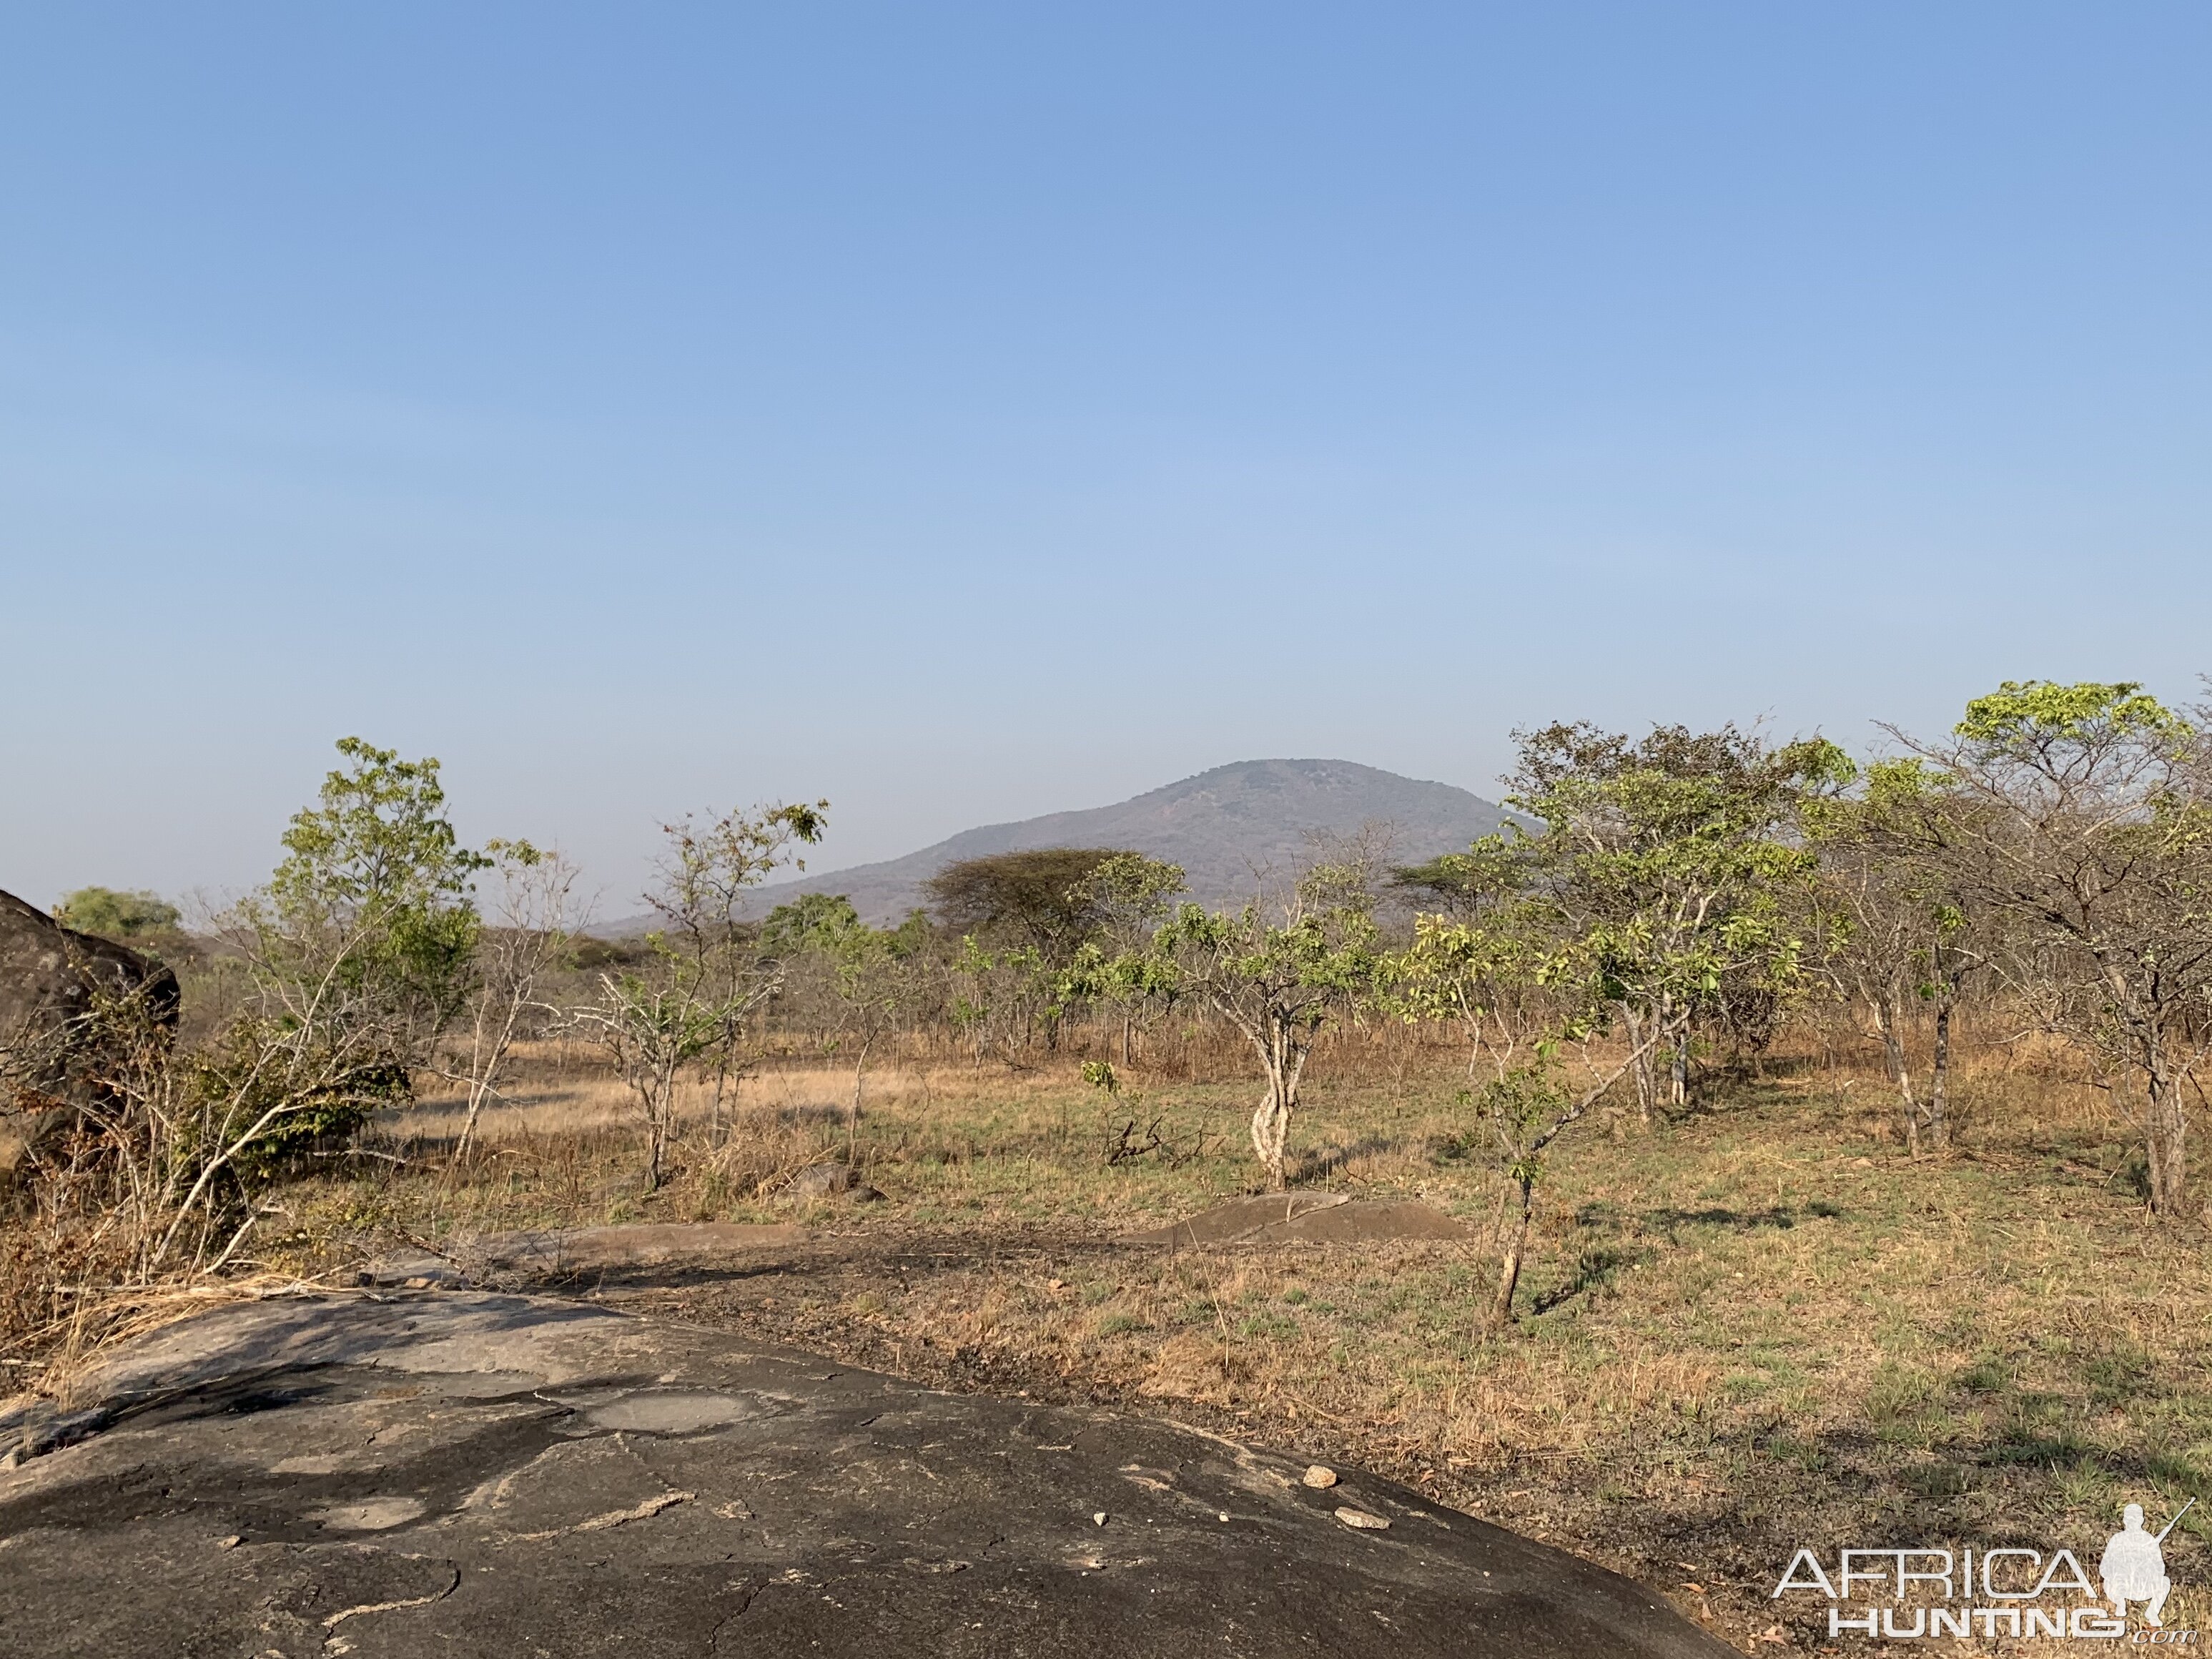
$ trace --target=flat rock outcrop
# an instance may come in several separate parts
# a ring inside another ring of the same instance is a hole
[[[0,1629],[21,1655],[334,1656],[838,1655],[1146,1659],[1153,1656],[1484,1656],[1486,1659],[1708,1659],[1729,1652],[1637,1584],[1352,1470],[1324,1491],[1304,1484],[1305,1464],[1156,1422],[937,1392],[728,1335],[559,1301],[456,1293],[247,1303],[207,1313],[138,1342],[91,1380],[64,1427],[53,1410],[0,1413],[0,1444],[59,1445],[0,1475]]]
[[[704,1272],[726,1268],[766,1247],[805,1243],[811,1235],[798,1224],[700,1222],[612,1225],[586,1229],[526,1231],[456,1237],[441,1242],[437,1250],[382,1256],[362,1272],[362,1284],[415,1287],[493,1283],[516,1289],[515,1281],[565,1280],[634,1269]]]

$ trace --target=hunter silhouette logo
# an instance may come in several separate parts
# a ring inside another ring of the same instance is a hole
[[[2101,1557],[2100,1572],[2104,1594],[2117,1616],[2125,1619],[2130,1601],[2145,1601],[2142,1617],[2148,1626],[2160,1626],[2162,1610],[2172,1587],[2163,1561],[2162,1542],[2197,1500],[2191,1498],[2155,1537],[2144,1532],[2142,1507],[2131,1504],[2124,1508],[2123,1530],[2111,1538]]]
[[[1828,1636],[1857,1634],[1893,1641],[1928,1638],[2060,1638],[2130,1641],[2131,1644],[2196,1647],[2197,1631],[2165,1628],[2162,1619],[2172,1586],[2164,1559],[2163,1544],[2196,1502],[2192,1498],[2155,1534],[2146,1529],[2143,1507],[2130,1503],[2100,1558],[2094,1583],[2072,1550],[2045,1552],[2030,1548],[1844,1548],[1837,1553],[1832,1575],[1812,1548],[1799,1548],[1770,1597],[1808,1590],[1828,1598]],[[2130,1635],[2130,1608],[2139,1607],[2137,1626]],[[1887,1606],[1852,1605],[1858,1597]]]

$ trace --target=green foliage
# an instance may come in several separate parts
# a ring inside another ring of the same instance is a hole
[[[1390,1009],[1407,1020],[1449,1020],[1459,1022],[1479,1047],[1486,1024],[1518,988],[1541,982],[1552,957],[1543,939],[1516,930],[1510,924],[1528,915],[1526,908],[1493,910],[1490,925],[1474,924],[1431,914],[1417,915],[1412,945],[1386,959],[1382,974]]]
[[[781,958],[793,957],[807,951],[836,950],[840,941],[861,927],[855,908],[847,896],[809,893],[773,908],[763,922],[759,937],[760,948],[768,955]]]
[[[187,1060],[182,1095],[190,1109],[180,1121],[185,1132],[170,1147],[181,1164],[201,1167],[223,1158],[225,1200],[234,1200],[318,1146],[344,1143],[375,1111],[406,1103],[411,1094],[410,1071],[380,1043],[359,1044],[353,1031],[314,1029],[282,1017],[247,1014],[225,1026]]]
[[[422,1031],[443,1026],[466,995],[481,921],[473,900],[473,877],[493,860],[461,846],[448,818],[437,760],[407,761],[355,737],[336,744],[350,765],[327,774],[317,805],[295,814],[282,840],[289,854],[249,912],[262,942],[266,972],[305,983],[325,975],[374,1006],[374,1013],[398,1016]]]
[[[2182,742],[2195,734],[2189,722],[2166,708],[2134,682],[2061,684],[2049,681],[2004,682],[1996,692],[1972,699],[1954,732],[1990,755],[2049,757],[2063,749],[2093,746],[2120,738],[2164,744]]]
[[[1316,1035],[1328,1020],[1373,994],[1382,983],[1385,960],[1370,907],[1364,872],[1341,866],[1321,866],[1308,872],[1273,920],[1257,902],[1234,912],[1212,912],[1187,902],[1156,933],[1152,954],[1180,991],[1205,998],[1246,1038],[1260,1060],[1268,1087],[1251,1124],[1253,1146],[1274,1190],[1285,1186],[1285,1144],[1305,1064]]]
[[[1572,1097],[1547,1053],[1534,1062],[1506,1070],[1478,1091],[1463,1091],[1462,1097],[1474,1106],[1488,1129],[1500,1169],[1512,1181],[1533,1185],[1541,1178],[1543,1151],[1550,1138],[1546,1132],[1571,1109]]]
[[[1118,853],[1105,857],[1070,886],[1068,900],[1105,945],[1121,951],[1139,949],[1169,912],[1173,896],[1185,889],[1187,878],[1182,866],[1134,853]]]
[[[265,887],[231,912],[225,931],[246,956],[257,1000],[209,1047],[190,1079],[202,1121],[234,1138],[219,1156],[224,1180],[238,1180],[283,1160],[310,1143],[346,1136],[378,1107],[405,1096],[412,1068],[422,1064],[474,988],[481,921],[473,899],[473,878],[495,860],[462,847],[448,819],[437,760],[408,761],[354,737],[336,744],[347,764],[327,774],[316,805],[295,814],[282,840],[287,854]],[[524,844],[500,844],[507,858]]]
[[[1267,1023],[1317,1031],[1330,1012],[1376,986],[1381,960],[1378,933],[1366,910],[1343,904],[1301,908],[1279,924],[1269,924],[1255,904],[1235,912],[1210,912],[1195,904],[1184,904],[1156,936],[1168,971],[1182,981],[1204,985],[1217,999]]]
[[[1096,926],[1096,935],[1079,947],[1057,987],[1056,1000],[1066,1006],[1088,1000],[1118,1007],[1128,1019],[1151,1006],[1165,1006],[1173,1001],[1180,983],[1172,962],[1152,949],[1154,935],[1169,914],[1173,896],[1185,889],[1185,874],[1181,866],[1133,854],[1114,855],[1097,865],[1071,892],[1071,899],[1084,907]]]
[[[896,927],[875,929],[857,922],[817,937],[817,947],[829,954],[841,981],[854,995],[864,995],[870,975],[882,969],[914,962],[926,949],[931,934],[927,914],[916,909]]]
[[[1466,921],[1511,901],[1526,885],[1526,862],[1522,838],[1511,833],[1499,833],[1474,842],[1466,853],[1445,854],[1420,866],[1395,867],[1391,873],[1390,885],[1411,899],[1425,914],[1437,914]]]
[[[1586,726],[1556,726],[1523,737],[1520,781],[1510,803],[1540,823],[1533,836],[1510,831],[1481,849],[1496,868],[1523,871],[1519,927],[1553,941],[1540,973],[1550,985],[1577,988],[1590,1019],[1609,1006],[1670,1028],[1717,1008],[1733,990],[1788,998],[1801,991],[1806,969],[1802,917],[1817,860],[1792,832],[1802,807],[1849,782],[1856,769],[1837,745],[1817,738],[1771,749],[1731,726],[1703,735],[1662,726],[1638,743]]]
[[[76,931],[130,945],[175,928],[181,920],[179,909],[150,891],[121,891],[93,885],[67,894],[53,913],[57,920]]]

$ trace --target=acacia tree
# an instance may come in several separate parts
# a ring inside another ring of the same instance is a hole
[[[723,1089],[745,1062],[741,1048],[750,1017],[781,984],[781,964],[752,951],[739,926],[738,912],[749,890],[786,862],[804,868],[793,849],[818,842],[826,827],[827,801],[778,805],[711,816],[703,827],[690,817],[664,827],[668,848],[657,867],[659,880],[644,896],[665,924],[647,936],[647,960],[635,969],[601,975],[599,1000],[568,1016],[606,1050],[637,1103],[647,1129],[646,1189],[658,1190],[673,1131],[678,1079],[693,1063],[711,1059],[715,1067],[714,1123],[719,1129]]]
[[[2140,1085],[2150,1208],[2165,1219],[2182,1214],[2188,1190],[2185,1097],[2212,1042],[2212,798],[2206,793],[2204,744],[2191,723],[2131,683],[2009,682],[1972,702],[1948,739],[1923,743],[1887,727],[1913,757],[1893,770],[1892,787],[1923,810],[1900,814],[1893,832],[1910,856],[1934,866],[1968,898],[2017,928],[2020,948],[2004,955],[2013,982],[2039,1004],[2047,1022]]]
[[[1318,1031],[1375,988],[1381,961],[1364,872],[1324,865],[1307,873],[1281,902],[1273,921],[1259,900],[1236,912],[1212,913],[1188,903],[1155,936],[1154,949],[1180,991],[1206,1000],[1249,1042],[1260,1061],[1267,1084],[1251,1121],[1250,1138],[1271,1192],[1286,1189],[1285,1146],[1307,1061]]]
[[[1102,920],[1099,906],[1115,895],[1112,879],[1102,886],[1088,879],[1110,862],[1141,857],[1109,848],[1046,848],[1014,851],[962,860],[945,866],[924,884],[937,920],[953,933],[973,933],[989,945],[1030,945],[1054,969],[1064,965],[1081,943],[1097,933]]]

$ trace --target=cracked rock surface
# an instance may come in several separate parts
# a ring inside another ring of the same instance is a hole
[[[1482,1656],[1504,1659],[1690,1659],[1729,1652],[1629,1581],[1352,1470],[1328,1491],[1306,1486],[1304,1465],[1158,1422],[945,1394],[721,1334],[548,1298],[433,1293],[389,1298],[337,1296],[241,1304],[207,1313],[131,1346],[99,1374],[61,1435],[50,1420],[0,1416],[0,1441],[49,1449],[0,1474],[0,1627],[9,1655],[310,1659],[310,1656]],[[1389,1524],[1353,1528],[1337,1517],[1346,1507]]]

